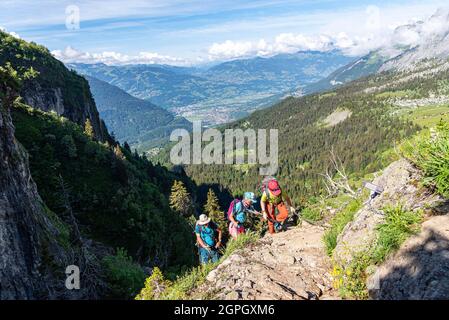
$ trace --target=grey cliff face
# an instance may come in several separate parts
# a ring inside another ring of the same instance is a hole
[[[57,243],[54,239],[58,236],[58,232],[47,218],[35,184],[30,175],[27,154],[23,147],[16,141],[9,108],[15,96],[10,89],[0,83],[0,89],[2,93],[6,93],[0,102],[0,300],[7,299],[33,299],[61,297],[65,286],[64,264],[70,262],[69,256]],[[52,260],[55,266],[61,266],[60,271],[57,267],[52,271],[45,263],[45,257]]]
[[[96,139],[103,142],[110,139],[107,129],[104,123],[100,118],[99,113],[96,107],[94,100],[91,95],[79,97],[79,99],[82,99],[81,103],[82,107],[77,107],[69,105],[64,99],[64,96],[61,88],[57,87],[44,87],[37,81],[28,81],[24,86],[20,94],[26,104],[46,112],[55,112],[59,115],[64,117],[74,122],[83,127],[87,119],[90,119],[93,127]],[[85,85],[87,86],[87,81],[80,77],[80,81],[86,81]]]

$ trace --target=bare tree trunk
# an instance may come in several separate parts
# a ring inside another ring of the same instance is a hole
[[[324,178],[325,187],[327,191],[329,196],[334,196],[341,192],[347,194],[353,198],[357,197],[359,192],[353,190],[349,183],[349,179],[341,160],[334,152],[332,149],[330,152],[330,159],[333,169],[336,173],[332,175],[328,168],[325,174],[321,174]]]

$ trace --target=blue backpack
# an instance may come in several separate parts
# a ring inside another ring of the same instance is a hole
[[[198,225],[201,239],[205,242],[205,244],[211,247],[213,247],[216,243],[216,233],[214,228],[209,227],[205,227],[201,225]]]
[[[239,212],[236,216],[236,207],[238,203],[241,203],[243,207],[243,203],[238,199],[234,199],[231,203],[229,207],[227,212],[225,214],[225,219],[228,219],[226,220],[231,221],[230,217],[231,215],[234,216],[234,219],[241,223],[244,223],[246,219],[246,214],[243,212]]]

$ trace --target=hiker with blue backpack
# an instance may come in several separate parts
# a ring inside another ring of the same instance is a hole
[[[227,212],[226,217],[229,222],[229,233],[233,239],[237,238],[239,234],[245,233],[244,223],[246,220],[247,214],[247,210],[253,209],[253,204],[256,203],[255,194],[252,192],[245,192],[242,200],[234,199],[231,203]]]
[[[222,235],[222,231],[218,227],[207,215],[201,214],[196,224],[195,228],[195,232],[197,240],[197,244],[199,249],[199,256],[201,264],[205,264],[209,262],[216,263],[219,259],[219,255],[218,250],[221,246]]]

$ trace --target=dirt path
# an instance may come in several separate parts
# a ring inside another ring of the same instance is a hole
[[[197,289],[196,293],[206,294],[207,298],[222,299],[284,299],[329,299],[336,298],[336,294],[332,290],[331,285],[330,264],[321,239],[325,228],[305,223],[301,226],[273,236],[267,235],[258,241],[255,245],[238,251],[229,257],[207,276],[207,281]]]

